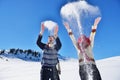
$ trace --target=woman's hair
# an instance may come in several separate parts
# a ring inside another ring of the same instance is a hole
[[[88,45],[90,45],[90,39],[86,37],[86,36],[82,34],[78,39],[78,41],[77,41],[79,44],[84,42]]]

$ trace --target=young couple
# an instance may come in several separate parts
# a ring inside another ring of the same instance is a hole
[[[85,36],[84,34],[80,35],[80,36],[77,41],[74,36],[74,35],[71,30],[69,24],[65,22],[64,25],[67,30],[68,33],[72,41],[74,46],[76,49],[78,53],[79,59],[79,73],[81,80],[102,80],[98,69],[95,62],[92,50],[93,49],[94,39],[98,23],[100,22],[101,18],[102,17],[99,17],[95,19],[94,24],[92,27],[91,33],[89,37]],[[48,42],[46,44],[41,42],[42,36],[44,32],[44,25],[45,24],[41,23],[41,30],[38,37],[37,41],[37,45],[43,50],[43,55],[41,63],[42,63],[41,72],[41,80],[60,80],[59,75],[61,72],[59,64],[59,62],[57,54],[60,49],[62,45],[60,40],[57,34],[58,32],[58,24],[54,29],[54,35],[48,37]],[[56,66],[57,64],[59,68],[57,70]]]

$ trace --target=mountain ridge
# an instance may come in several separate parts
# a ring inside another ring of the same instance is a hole
[[[12,48],[7,50],[3,49],[5,50],[0,50],[0,58],[4,57],[11,58],[16,58],[21,59],[27,61],[41,61],[42,57],[42,52],[35,51],[30,49],[26,50],[21,49],[17,48],[19,49]],[[58,54],[59,61],[60,60],[67,60],[68,58],[64,56],[63,56],[60,54]]]

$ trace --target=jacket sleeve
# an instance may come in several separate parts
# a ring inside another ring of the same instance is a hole
[[[68,30],[67,30],[71,39],[73,44],[77,51],[79,59],[83,58],[82,57],[82,54],[79,49],[77,45],[78,45],[76,40],[73,34],[71,29],[70,29]]]
[[[40,47],[38,48],[41,48],[43,50],[45,45],[47,45],[41,42],[42,37],[41,33],[38,37],[36,44]]]
[[[68,32],[73,44],[77,51],[78,53],[79,51],[79,50],[77,46],[77,42],[73,34],[71,29],[69,29]]]
[[[92,26],[92,30],[90,34],[90,38],[92,49],[94,45],[94,40],[96,32],[97,26]]]
[[[60,40],[58,36],[56,39],[56,45],[55,45],[57,50],[59,50],[60,49],[62,45]]]

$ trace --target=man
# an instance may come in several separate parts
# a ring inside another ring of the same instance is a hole
[[[57,32],[58,34],[58,27],[57,25],[54,29],[54,36],[49,36],[48,39],[48,43],[46,44],[41,42],[42,36],[44,32],[44,23],[41,23],[41,30],[37,40],[37,44],[43,51],[43,55],[41,63],[42,64],[41,71],[41,80],[50,80],[48,79],[53,80],[61,80],[59,78],[58,71],[56,67],[56,66],[58,63],[58,51],[59,51],[61,47],[61,43],[59,38],[58,37]],[[55,42],[56,40],[56,44]]]
[[[94,42],[95,33],[96,33],[97,26],[101,19],[101,17],[97,17],[99,18],[96,18],[93,26],[92,27],[92,31],[89,38],[84,35],[85,34],[81,34],[81,35],[78,39],[77,41],[72,33],[72,30],[70,28],[68,23],[64,23],[65,26],[74,45],[74,46],[76,49],[78,53],[79,59],[79,73],[81,80],[101,80],[101,76],[100,75],[99,70],[98,70],[96,65],[95,62],[92,51],[93,46]]]

